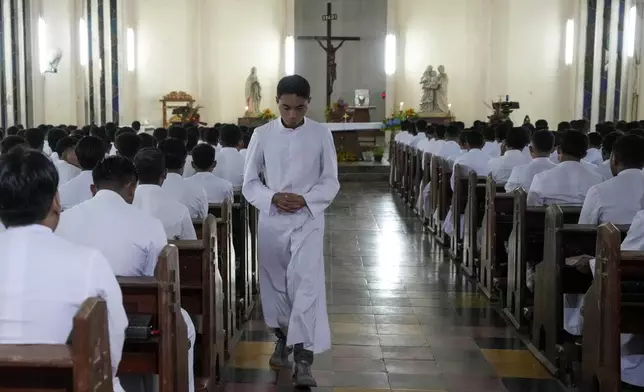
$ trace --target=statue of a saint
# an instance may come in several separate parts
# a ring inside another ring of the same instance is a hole
[[[437,73],[430,64],[426,70],[421,79],[420,83],[422,87],[423,93],[421,100],[420,107],[420,112],[427,113],[431,113],[436,111],[436,91],[439,87],[439,78]]]
[[[251,73],[247,79],[245,89],[246,105],[248,108],[245,116],[252,116],[259,115],[261,111],[261,85],[258,79],[257,75],[257,71],[256,67],[252,67]]]
[[[448,93],[449,78],[445,71],[445,67],[441,64],[438,68],[439,73],[438,80],[438,87],[435,93],[435,111],[446,114],[450,112],[449,106]]]

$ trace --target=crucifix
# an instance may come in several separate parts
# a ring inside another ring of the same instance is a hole
[[[322,16],[323,21],[327,23],[327,36],[300,36],[296,38],[299,40],[315,40],[326,53],[327,59],[326,86],[326,106],[331,107],[331,96],[333,92],[333,87],[337,77],[336,51],[347,41],[360,41],[360,37],[336,37],[332,36],[332,21],[339,19],[337,15],[332,13],[332,6],[329,1],[327,4],[327,14]],[[341,41],[337,46],[333,47],[333,41]]]

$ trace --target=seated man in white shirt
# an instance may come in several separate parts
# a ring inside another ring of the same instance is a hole
[[[596,132],[588,133],[589,144],[589,148],[586,155],[585,160],[595,165],[598,165],[604,162],[602,154],[600,150],[602,147],[602,142],[603,138],[600,134]]]
[[[167,242],[163,225],[159,220],[131,205],[134,197],[138,177],[134,163],[125,157],[113,156],[103,159],[94,169],[92,190],[94,197],[62,213],[56,234],[74,243],[98,249],[108,260],[115,276],[153,276],[158,261],[158,257]],[[195,329],[187,313],[182,310],[191,345],[188,358],[189,382],[190,391],[194,391],[193,362],[193,349],[195,342]],[[139,381],[128,376],[128,381]]]
[[[244,158],[245,160],[247,153],[247,149],[250,143],[251,137],[252,137],[252,133],[253,129],[243,133],[242,140],[243,147],[239,150],[239,152]]]
[[[54,163],[59,175],[59,187],[68,182],[72,179],[79,175],[81,171],[75,151],[75,148],[79,140],[78,138],[68,136],[61,139],[56,146],[56,153],[61,158]]]
[[[644,166],[644,138],[636,135],[625,135],[615,142],[610,160],[614,177],[590,188],[585,198],[579,220],[579,224],[599,225],[608,222],[616,224],[630,224],[639,211],[644,210],[644,174],[642,170]],[[564,329],[574,335],[581,335],[583,320],[580,311],[583,301],[583,294],[566,294],[564,298]]]
[[[46,130],[38,128],[30,128],[25,131],[24,137],[28,144],[31,148],[42,152],[44,148],[45,144],[45,140]],[[45,153],[47,156],[49,155]]]
[[[501,154],[500,148],[500,144],[495,140],[496,136],[495,127],[487,126],[482,129],[482,132],[485,140],[485,144],[482,150],[492,158],[498,158]]]
[[[115,146],[117,151],[117,155],[125,157],[131,160],[133,160],[136,154],[140,148],[141,140],[137,134],[133,132],[122,132],[116,137]]]
[[[218,125],[220,126],[216,126],[212,128],[208,128],[205,132],[205,139],[207,144],[209,144],[215,148],[216,152],[219,152],[222,148],[220,143],[219,142],[219,131],[221,127],[221,124]]]
[[[490,174],[497,183],[506,183],[510,177],[512,171],[515,167],[530,163],[530,159],[526,157],[523,150],[528,143],[529,139],[526,129],[519,127],[514,127],[507,132],[505,142],[502,147],[503,153],[500,157],[491,159],[489,163]]]
[[[163,141],[164,140],[168,138],[168,133],[167,129],[163,128],[156,128],[153,132],[153,136],[156,140],[157,141],[157,145]]]
[[[191,177],[195,172],[191,164],[192,160],[191,151],[188,147],[188,134],[187,129],[181,126],[177,125],[172,125],[168,130],[168,138],[178,140],[183,143],[187,153],[182,173],[182,177],[185,178]]]
[[[107,260],[98,250],[76,245],[53,234],[58,224],[61,211],[57,190],[58,186],[58,176],[53,164],[40,152],[18,148],[0,157],[0,219],[8,229],[0,234],[0,335],[0,344],[66,344],[72,328],[72,319],[80,306],[88,297],[101,297],[106,303],[112,374],[115,391],[124,391],[116,375],[120,360],[128,321],[123,306],[121,290]]]
[[[24,138],[16,135],[11,135],[4,138],[0,143],[0,155],[3,155],[7,153],[12,149],[17,146],[21,146],[25,148],[29,148],[29,146]]]
[[[602,142],[602,146],[601,150],[603,162],[597,165],[597,172],[603,176],[604,180],[608,180],[614,176],[611,169],[610,159],[612,152],[614,143],[625,134],[620,131],[613,131],[603,137]]]
[[[205,192],[207,197],[208,203],[221,203],[228,199],[232,199],[233,195],[233,185],[228,181],[213,174],[213,171],[219,163],[215,160],[216,156],[215,148],[208,144],[201,144],[193,149],[193,160],[192,165],[196,171],[196,175],[184,180],[196,187],[201,187]]]
[[[139,151],[135,157],[134,161],[139,177],[139,182],[135,192],[133,205],[145,211],[162,222],[167,238],[171,240],[196,240],[197,236],[187,207],[177,201],[169,199],[161,187],[166,177],[165,157],[161,151],[156,148],[147,148]]]
[[[513,169],[505,187],[506,192],[511,192],[521,187],[528,193],[533,179],[535,175],[542,172],[557,167],[549,158],[554,148],[554,136],[552,132],[547,130],[540,130],[533,133],[531,140],[530,149],[533,160],[529,163],[517,166]]]
[[[546,119],[538,119],[535,123],[535,131],[545,130],[549,130],[549,125]]]
[[[568,205],[582,205],[588,191],[592,186],[602,182],[601,176],[588,170],[580,161],[585,157],[588,146],[588,137],[580,131],[571,130],[563,133],[561,144],[558,149],[560,164],[553,168],[538,174],[534,178],[529,191],[527,200],[528,206],[540,206],[553,204]]]
[[[414,148],[416,148],[418,144],[421,140],[425,139],[425,137],[424,133],[418,131],[417,127],[415,123],[410,123],[409,126],[410,133],[412,136],[409,142],[409,145]]]
[[[220,140],[223,148],[217,154],[217,161],[213,174],[230,182],[233,186],[235,190],[240,190],[242,186],[245,162],[244,157],[239,153],[238,149],[241,145],[242,139],[242,133],[239,127],[233,124],[226,124],[220,130]]]
[[[98,138],[90,136],[86,136],[81,139],[75,147],[75,151],[81,171],[78,175],[60,187],[60,198],[63,211],[67,210],[93,197],[90,187],[93,183],[92,174],[92,170],[105,156],[105,147],[102,141]]]
[[[64,138],[68,136],[68,134],[65,130],[58,128],[54,128],[49,130],[47,134],[47,144],[51,147],[52,153],[50,156],[52,162],[56,163],[60,159],[60,155],[56,152],[56,148],[59,141]]]
[[[203,187],[195,185],[191,182],[185,181],[182,177],[183,170],[185,165],[187,154],[184,142],[177,139],[170,138],[161,142],[158,147],[165,157],[166,167],[168,173],[162,187],[170,199],[180,202],[187,207],[190,213],[191,219],[203,220],[207,215],[208,211],[208,200]]]

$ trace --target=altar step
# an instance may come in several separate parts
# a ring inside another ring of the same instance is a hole
[[[338,166],[339,176],[339,180],[343,182],[387,182],[389,179],[390,167],[389,162],[383,160],[383,163],[371,162],[339,162]]]

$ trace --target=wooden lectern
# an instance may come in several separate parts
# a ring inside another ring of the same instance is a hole
[[[375,109],[375,106],[352,106],[348,108],[353,111],[353,122],[366,123],[371,122],[370,117],[370,110]]]

